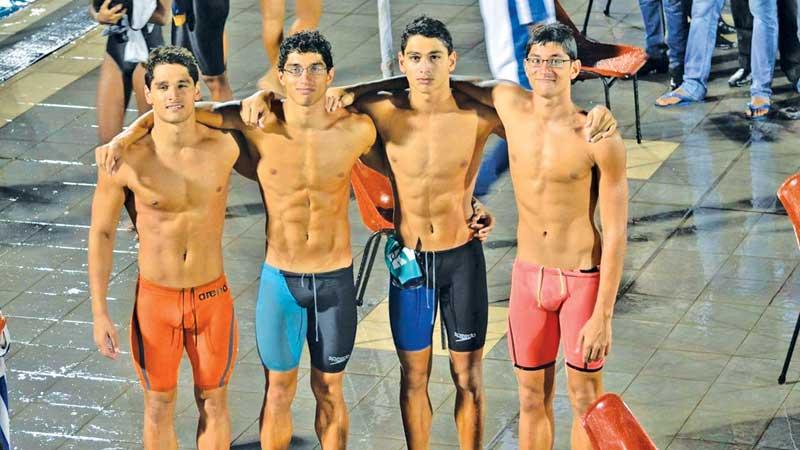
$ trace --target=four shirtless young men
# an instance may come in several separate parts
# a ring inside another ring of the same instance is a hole
[[[154,108],[108,146],[98,149],[99,170],[90,231],[90,268],[96,344],[104,355],[115,358],[119,350],[117,334],[105,308],[115,230],[126,187],[135,192],[140,240],[140,276],[131,329],[133,356],[145,393],[145,448],[177,448],[173,422],[178,363],[185,346],[192,362],[199,411],[198,448],[228,448],[231,436],[224,391],[236,356],[236,321],[222,266],[221,236],[231,167],[259,182],[268,218],[266,252],[256,310],[256,338],[266,377],[260,441],[263,449],[288,449],[292,434],[291,413],[303,340],[309,344],[312,389],[317,401],[315,429],[324,449],[347,448],[348,418],[343,395],[343,372],[353,348],[357,323],[348,214],[350,171],[358,159],[392,177],[396,200],[395,234],[390,240],[388,258],[405,258],[391,270],[389,300],[391,329],[402,369],[400,402],[407,445],[412,450],[429,448],[432,412],[428,394],[435,315],[442,314],[456,393],[455,417],[461,449],[481,448],[484,412],[481,365],[488,311],[485,263],[481,243],[492,226],[475,225],[485,212],[473,210],[472,191],[484,144],[492,132],[509,139],[512,174],[519,212],[518,257],[513,273],[508,338],[520,388],[520,447],[551,448],[554,365],[560,341],[564,346],[570,396],[576,419],[602,391],[601,368],[611,342],[611,316],[622,269],[626,218],[625,152],[609,111],[601,108],[586,116],[571,103],[570,84],[581,68],[569,30],[559,25],[543,26],[531,34],[526,69],[534,93],[509,83],[481,86],[449,80],[457,59],[449,32],[440,21],[420,16],[403,33],[399,62],[405,78],[327,92],[334,76],[330,45],[318,32],[298,32],[281,43],[277,75],[287,97],[283,102],[263,91],[238,104],[195,107],[197,69],[187,52],[171,47],[154,50],[147,67],[147,96]],[[573,448],[591,448],[577,421],[573,423]],[[599,201],[604,239],[602,243],[593,216]]]

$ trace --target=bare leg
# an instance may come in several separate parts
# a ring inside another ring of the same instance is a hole
[[[432,419],[432,408],[428,392],[428,384],[431,371],[432,355],[431,347],[418,351],[397,351],[401,364],[401,376],[400,403],[407,446],[409,450],[428,450],[429,442]]]
[[[573,418],[571,440],[572,450],[593,450],[590,442],[581,424],[581,419],[586,412],[590,404],[603,394],[604,390],[601,371],[593,372],[583,372],[567,367],[567,375],[568,391],[573,413]]]
[[[291,405],[295,395],[297,386],[297,368],[285,372],[281,372],[265,370],[266,381],[264,402],[260,419],[260,438],[262,450],[281,450],[288,449],[292,434],[292,420]]]
[[[279,55],[279,47],[283,37],[283,33],[285,13],[285,0],[260,0],[260,4],[262,16],[262,41],[266,52],[270,67],[266,74],[259,80],[257,85],[261,89],[268,89],[277,92],[281,91],[280,85],[277,79],[277,67]]]
[[[143,443],[146,450],[174,450],[178,448],[177,438],[174,427],[174,418],[175,406],[177,398],[177,389],[167,392],[158,392],[145,390],[144,421]]]
[[[98,140],[101,145],[107,143],[122,131],[127,103],[131,90],[131,83],[126,83],[122,72],[113,59],[106,52],[101,68],[97,89],[96,105],[98,128]],[[125,207],[135,228],[136,222],[135,200],[131,191],[126,188]],[[134,89],[139,81],[141,90],[144,83],[144,69],[138,74],[141,79],[137,80],[137,75],[135,71],[132,82]],[[142,103],[147,106],[143,93],[140,95],[137,89],[137,104]],[[147,110],[142,110],[140,104],[140,114]]]
[[[209,90],[211,95],[212,101],[217,102],[225,102],[233,99],[233,93],[228,80],[226,73],[215,76],[210,76],[202,75],[202,78]]]
[[[145,87],[145,68],[142,64],[138,65],[133,74],[132,81],[133,90],[137,107],[138,114],[141,115],[149,111],[151,107],[147,102],[145,98],[144,85]]]
[[[125,103],[127,95],[123,75],[116,63],[109,55],[105,54],[101,67],[97,90],[96,104],[98,128],[98,138],[100,145],[108,142],[122,130],[126,105]]]
[[[482,376],[482,349],[470,352],[458,352],[450,351],[450,363],[451,375],[456,387],[455,419],[459,437],[460,448],[464,450],[473,449],[482,449],[484,422],[484,398]]]
[[[209,390],[201,390],[195,387],[195,397],[200,415],[198,424],[197,435],[197,445],[199,450],[220,450],[229,448],[231,440],[231,431],[230,418],[227,403],[227,388],[223,387]]]
[[[336,373],[325,373],[312,367],[311,372],[311,386],[317,402],[315,428],[322,447],[324,450],[346,449],[349,420],[346,406],[343,395],[343,384],[344,372]]]
[[[524,450],[551,450],[553,445],[554,421],[553,407],[555,366],[551,366],[544,369],[530,371],[515,369],[518,382],[520,405],[519,434],[519,449]]]
[[[322,12],[322,0],[296,0],[296,5],[295,9],[296,19],[292,24],[289,30],[289,35],[305,30],[312,30],[318,27]]]

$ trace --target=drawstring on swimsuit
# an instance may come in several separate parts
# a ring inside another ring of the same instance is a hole
[[[315,326],[316,342],[319,342],[319,319],[318,315],[317,294],[317,289],[315,279],[315,274],[312,273],[313,295],[314,302],[315,322]]]
[[[436,253],[432,251],[433,280],[434,302],[434,310],[435,308],[437,303],[437,299],[438,291],[436,281],[436,263],[435,259]],[[435,321],[435,314],[433,314],[431,324],[433,325]]]
[[[180,293],[181,311],[181,337],[185,327],[185,289],[181,289]]]
[[[315,336],[316,342],[319,342],[319,326],[318,313],[317,294],[317,290],[315,278],[315,274],[313,272],[311,275],[312,279],[313,299],[314,303],[315,323]],[[305,288],[304,282],[305,272],[301,276],[301,287]]]
[[[538,306],[542,309],[542,288],[544,277],[544,267],[540,265],[538,273],[537,301]],[[566,294],[566,287],[565,278],[561,269],[559,267],[558,270],[560,286],[560,297],[563,298]]]
[[[197,346],[198,342],[198,326],[196,308],[196,303],[195,292],[194,288],[190,288],[190,297],[191,307],[193,318],[193,322],[195,346]],[[186,289],[184,288],[180,290],[181,316],[181,332],[185,331],[185,299]]]
[[[196,304],[195,289],[191,287],[190,297],[191,295],[192,311],[194,323],[194,332],[195,348],[198,344],[198,327],[196,309]]]

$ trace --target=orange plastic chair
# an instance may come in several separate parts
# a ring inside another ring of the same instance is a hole
[[[582,423],[594,450],[658,450],[656,446],[619,396],[613,393],[607,393],[602,396],[591,405],[582,419]]]
[[[794,230],[798,245],[800,247],[800,172],[789,177],[778,189],[777,195],[787,213]],[[786,375],[797,339],[800,328],[800,314],[799,314],[790,344],[781,373],[778,380],[779,384],[784,384],[786,380]]]
[[[392,186],[388,178],[359,161],[354,166],[351,173],[351,183],[363,224],[373,232],[365,245],[361,263],[356,281],[356,302],[359,306],[363,304],[363,297],[365,293],[370,273],[379,248],[382,235],[393,231],[394,227],[393,221],[394,201]]]
[[[601,43],[590,39],[581,34],[561,5],[556,0],[555,4],[557,20],[571,29],[576,41],[578,49],[578,57],[581,61],[582,69],[577,81],[599,78],[603,84],[606,108],[611,109],[609,90],[618,79],[633,79],[636,134],[637,143],[641,143],[641,129],[637,74],[647,61],[648,57],[644,49],[632,46]]]

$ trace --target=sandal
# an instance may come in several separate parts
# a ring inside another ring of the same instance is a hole
[[[745,115],[751,120],[756,121],[765,121],[768,117],[771,110],[771,103],[769,99],[762,97],[753,97],[748,105],[748,110]],[[754,104],[754,99],[763,99],[767,102],[759,104]]]
[[[659,107],[667,107],[681,105],[685,105],[693,103],[700,101],[690,96],[688,96],[680,87],[667,93],[655,100],[655,105]],[[677,99],[677,102],[668,102],[673,99]]]

